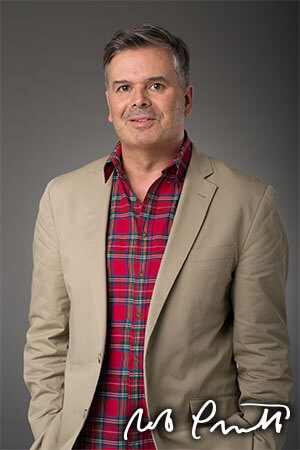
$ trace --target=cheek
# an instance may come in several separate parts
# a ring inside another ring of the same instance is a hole
[[[169,121],[173,120],[172,118],[174,115],[177,108],[176,102],[172,101],[172,99],[168,100],[169,99],[164,99],[164,101],[152,101],[152,109],[158,114],[162,116],[164,120],[168,120]]]
[[[170,111],[170,117],[173,123],[178,124],[184,121],[184,117],[185,107],[184,103],[178,100],[175,102],[173,102],[169,111]]]
[[[168,114],[174,118],[175,119],[176,117],[184,114],[185,104],[183,96],[179,96],[175,97],[171,96],[165,100],[164,109],[168,111]]]
[[[110,105],[110,110],[112,118],[117,120],[121,117],[122,117],[124,113],[126,110],[126,103],[123,101],[119,101],[121,100],[116,101],[112,99]]]

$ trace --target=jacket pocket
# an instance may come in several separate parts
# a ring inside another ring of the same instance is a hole
[[[208,396],[197,398],[190,399],[190,409],[193,415],[197,415],[201,408],[203,408],[200,419],[198,420],[204,420],[210,416],[211,416],[209,420],[204,422],[203,425],[212,424],[222,419],[225,420],[234,414],[240,412],[238,402],[238,394],[225,394],[221,396]],[[213,405],[212,401],[214,402],[216,407],[215,414],[212,414],[213,409]],[[207,405],[204,407],[205,403]]]
[[[223,245],[215,246],[203,248],[199,247],[200,248],[193,248],[190,252],[189,257],[189,261],[203,262],[204,263],[219,262],[224,263],[222,262],[227,261],[233,258],[235,249],[235,244],[227,244]]]

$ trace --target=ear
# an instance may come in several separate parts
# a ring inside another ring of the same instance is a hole
[[[192,85],[188,85],[185,90],[185,117],[191,116],[190,115],[192,111],[192,106],[194,94],[193,87]]]
[[[109,113],[108,118],[109,122],[113,123],[112,122],[112,118],[111,109],[109,95],[108,91],[106,90],[105,92],[107,104],[108,105]]]

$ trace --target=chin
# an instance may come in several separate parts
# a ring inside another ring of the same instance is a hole
[[[141,137],[137,139],[136,138],[133,142],[132,140],[129,145],[143,145],[148,146],[157,145],[161,143],[162,142],[156,139],[149,139]]]

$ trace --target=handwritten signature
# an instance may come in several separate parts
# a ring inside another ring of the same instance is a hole
[[[256,425],[246,428],[241,428],[236,425],[227,426],[225,420],[222,419],[213,424],[209,430],[211,432],[215,431],[219,426],[223,435],[227,435],[229,432],[234,431],[239,434],[251,432],[260,428],[264,430],[267,429],[274,421],[276,433],[280,433],[282,426],[281,420],[282,418],[286,420],[290,418],[290,409],[286,405],[280,404],[242,403],[241,406],[256,406],[264,408],[261,416]],[[165,421],[164,426],[166,431],[172,432],[174,428],[172,417],[172,409],[168,408],[162,411],[157,417],[154,422],[150,420],[144,427],[142,427],[143,409],[139,408],[132,415],[124,431],[124,440],[128,440],[128,431],[134,420],[137,418],[137,430],[141,432],[148,430],[154,430],[165,415]],[[196,415],[192,415],[193,422],[192,429],[192,437],[195,439],[201,439],[201,436],[196,434],[196,429],[198,425],[206,423],[212,420],[216,413],[216,404],[214,400],[207,400],[201,407]],[[283,411],[279,410],[269,416],[269,408],[282,408]],[[204,418],[202,418],[207,408],[211,409],[210,414]],[[285,411],[285,415],[283,418],[283,413]]]

